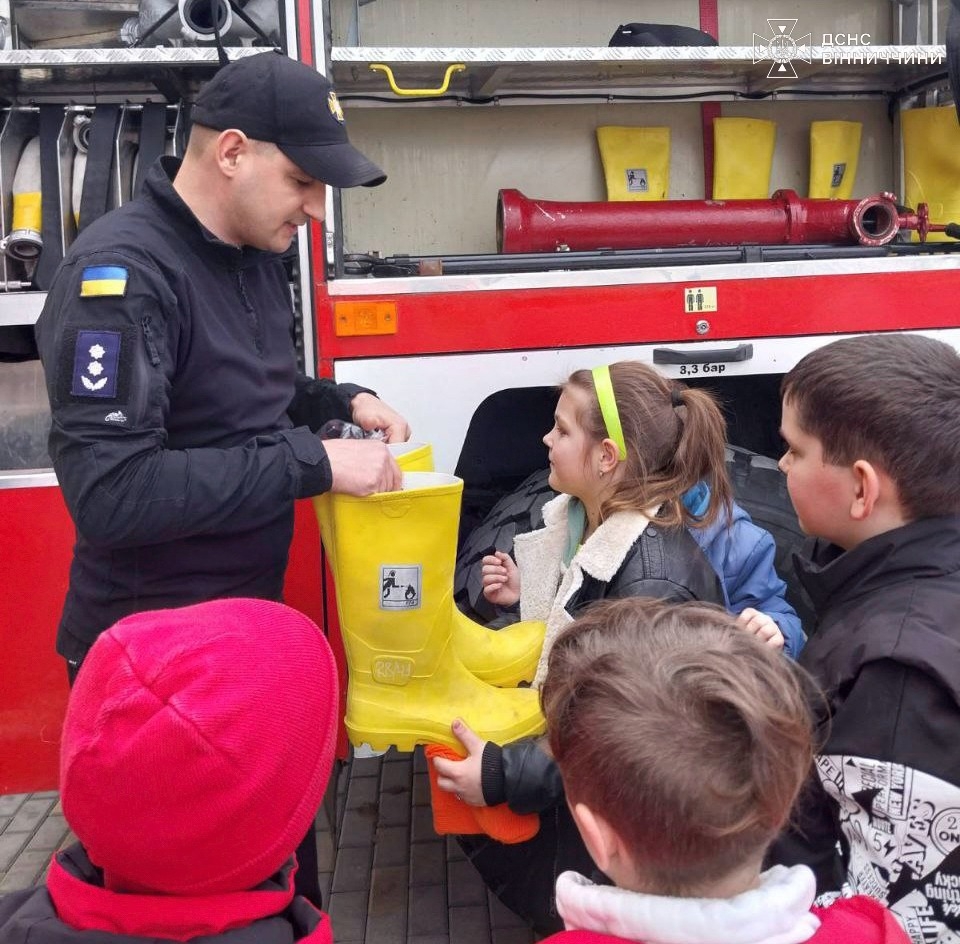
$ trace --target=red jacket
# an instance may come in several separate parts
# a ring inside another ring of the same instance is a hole
[[[812,908],[813,913],[821,919],[821,926],[805,944],[910,944],[910,940],[889,910],[873,899],[862,895],[851,898],[838,900],[828,908]],[[624,944],[625,939],[591,931],[574,930],[558,933],[543,940],[540,944]],[[725,944],[720,939],[713,944]],[[631,944],[643,944],[643,942],[631,942]]]

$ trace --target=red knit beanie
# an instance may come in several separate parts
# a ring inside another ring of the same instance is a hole
[[[277,871],[300,843],[317,811],[330,774],[338,727],[337,670],[329,645],[311,620],[287,606],[262,600],[226,599],[181,608],[146,612],[124,618],[101,635],[84,662],[69,700],[61,748],[60,785],[64,815],[94,863],[103,869],[108,888],[178,895],[250,890]]]

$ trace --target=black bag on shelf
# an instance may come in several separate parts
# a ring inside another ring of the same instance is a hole
[[[618,46],[718,46],[718,40],[703,31],[690,27],[666,24],[628,23],[619,26],[607,44],[612,47]]]

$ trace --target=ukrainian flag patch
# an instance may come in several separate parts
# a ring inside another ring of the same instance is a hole
[[[125,295],[128,278],[128,269],[121,266],[88,266],[83,269],[80,290],[80,297],[121,297]]]

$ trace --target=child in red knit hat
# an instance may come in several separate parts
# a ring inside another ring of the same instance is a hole
[[[886,907],[864,896],[836,900],[830,907],[813,907],[816,879],[807,866],[762,868],[765,852],[785,821],[813,760],[809,699],[813,684],[796,665],[740,629],[728,614],[705,603],[664,604],[650,599],[632,598],[595,604],[554,642],[541,695],[550,743],[576,824],[596,864],[617,886],[597,886],[576,872],[561,873],[556,886],[557,907],[568,929],[545,940],[551,944],[622,944],[626,941],[683,944],[906,944],[910,941]]]
[[[295,849],[317,811],[332,768],[338,719],[337,670],[327,642],[309,618],[279,603],[247,599],[230,599],[127,616],[101,635],[85,661],[71,695],[63,731],[59,785],[64,816],[81,842],[55,854],[45,886],[0,898],[0,942],[129,942],[155,940],[233,942],[332,944],[329,918],[294,893]]]

